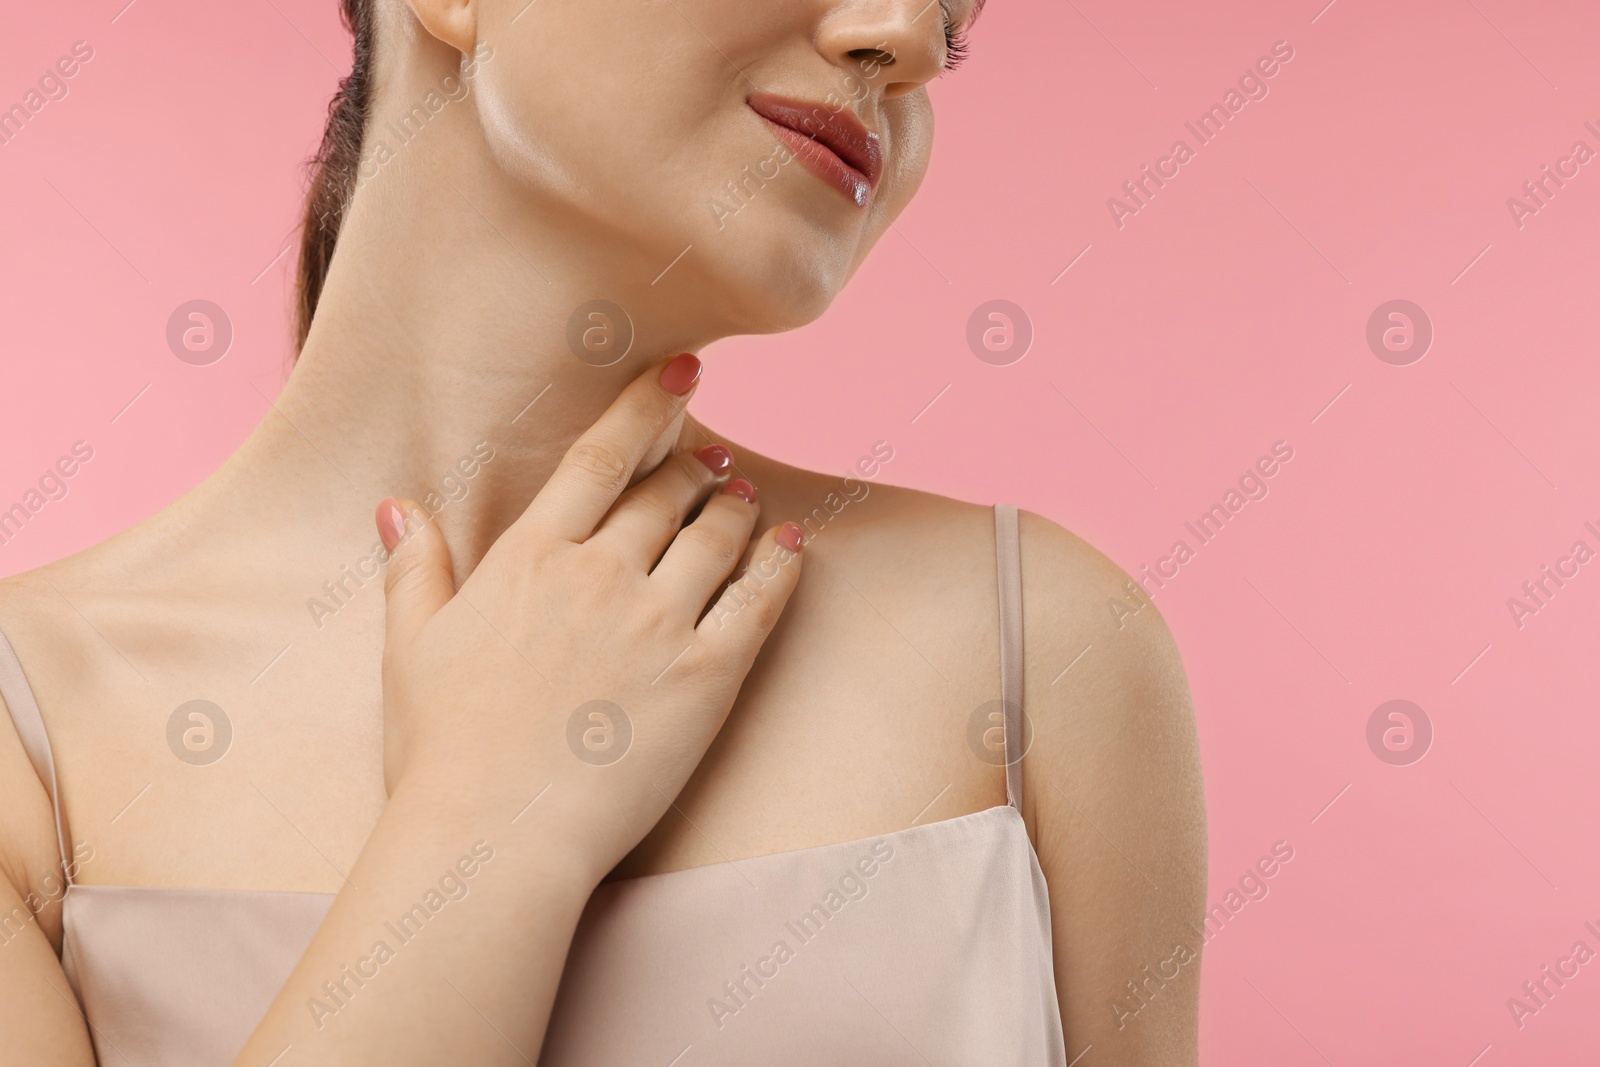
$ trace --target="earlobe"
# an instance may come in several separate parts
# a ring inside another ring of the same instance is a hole
[[[475,0],[406,0],[417,20],[430,35],[464,55],[472,53],[477,42],[477,5]]]

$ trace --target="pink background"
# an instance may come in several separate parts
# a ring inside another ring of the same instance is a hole
[[[885,479],[976,501],[1010,500],[1071,527],[1133,572],[1154,561],[1277,440],[1295,457],[1156,597],[1184,652],[1199,721],[1210,812],[1213,904],[1278,840],[1296,855],[1206,948],[1202,1032],[1206,1063],[1526,1065],[1568,1062],[1600,1045],[1600,961],[1589,965],[1519,1030],[1505,1002],[1600,924],[1596,704],[1600,563],[1589,564],[1519,630],[1505,601],[1600,522],[1594,321],[1600,162],[1591,163],[1519,230],[1505,202],[1600,123],[1600,8],[1579,1],[1433,0],[1139,5],[990,0],[967,67],[936,87],[940,138],[925,190],[823,321],[796,334],[717,345],[697,410],[733,437],[800,464],[841,471],[882,437],[897,449]],[[80,38],[96,55],[0,154],[5,372],[0,397],[0,507],[9,507],[79,438],[97,457],[0,554],[6,574],[73,552],[157,510],[203,479],[258,422],[286,372],[291,240],[308,156],[348,47],[331,1],[79,0],[11,6],[0,42],[0,104],[9,105]],[[1295,58],[1121,230],[1105,202],[1176,139],[1279,39]],[[171,309],[198,296],[223,305],[237,329],[231,353],[208,368],[176,361],[163,340]],[[995,297],[1020,304],[1037,330],[1030,352],[1007,367],[980,362],[963,339],[972,309]],[[1379,361],[1364,340],[1368,315],[1394,297],[1419,303],[1437,331],[1426,357],[1405,367]],[[1405,767],[1379,761],[1365,739],[1369,715],[1395,697],[1417,702],[1436,730],[1426,758]],[[740,414],[737,398],[783,394],[787,405]]]

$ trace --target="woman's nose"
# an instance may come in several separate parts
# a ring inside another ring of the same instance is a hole
[[[825,15],[817,39],[818,50],[833,64],[881,87],[886,99],[916,90],[939,74],[944,67],[946,0],[845,0]]]

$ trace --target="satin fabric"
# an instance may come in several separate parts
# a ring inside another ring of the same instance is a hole
[[[850,1064],[1066,1067],[1053,972],[1047,886],[1020,814],[1022,610],[1016,509],[995,506],[1000,613],[1001,685],[1008,805],[875,837],[604,884],[593,893],[574,937],[543,1050],[518,1050],[543,1067],[744,1065],[807,1067]],[[101,1066],[215,1067],[231,1063],[310,942],[334,897],[322,894],[70,884],[64,899],[63,967],[84,1011]],[[47,734],[21,665],[0,632],[0,689],[31,760],[51,794],[64,865],[68,850]],[[322,1028],[333,1028],[384,980],[382,962],[353,960],[306,1009]],[[409,923],[388,924],[383,942],[396,957],[423,936],[434,899],[420,899]],[[471,988],[471,976],[456,976],[455,986]]]

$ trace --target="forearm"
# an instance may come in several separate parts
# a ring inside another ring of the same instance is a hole
[[[540,789],[530,785],[525,798],[491,797],[442,779],[412,780],[400,783],[317,933],[235,1064],[262,1067],[292,1045],[289,1065],[382,1063],[396,1067],[453,1062],[497,1065],[536,1062],[574,929],[599,873],[549,796],[523,811]]]

